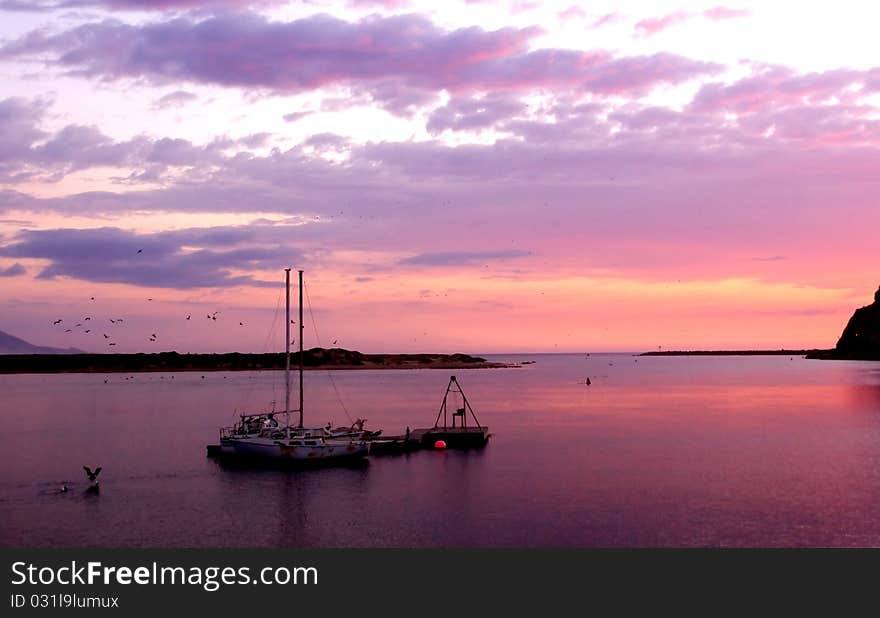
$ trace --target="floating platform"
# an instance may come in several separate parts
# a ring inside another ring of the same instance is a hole
[[[217,457],[221,455],[221,446],[218,444],[209,444],[206,448],[208,457]]]
[[[432,448],[437,441],[443,441],[448,448],[472,448],[486,446],[489,436],[488,427],[484,426],[478,427],[448,427],[446,428],[438,427],[416,431],[420,433],[420,441],[423,448]]]

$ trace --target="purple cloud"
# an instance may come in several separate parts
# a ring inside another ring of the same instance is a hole
[[[107,10],[132,11],[162,11],[203,9],[240,9],[250,7],[278,5],[287,0],[1,0],[0,5],[0,11],[23,12],[41,12],[53,10],[85,8],[99,8]]]
[[[0,277],[13,277],[22,275],[26,273],[25,267],[21,264],[17,262],[5,269],[0,269]]]
[[[295,122],[313,113],[312,111],[301,111],[297,112],[293,112],[283,115],[283,119],[287,122]]]
[[[790,105],[817,104],[832,97],[845,101],[864,96],[865,92],[880,92],[880,69],[865,71],[844,69],[802,74],[786,67],[757,65],[754,74],[730,84],[718,83],[703,84],[691,103],[689,108],[695,112],[719,111],[752,112],[771,106],[778,107]]]
[[[40,271],[36,278],[47,279],[63,276],[88,281],[110,283],[124,283],[149,287],[184,289],[241,286],[273,286],[277,284],[257,280],[252,275],[232,275],[233,270],[281,269],[281,261],[300,254],[287,246],[282,252],[279,246],[234,246],[254,239],[258,232],[247,227],[193,229],[147,234],[138,234],[116,228],[62,229],[20,232],[11,244],[0,247],[0,256],[49,260],[50,264]]]
[[[156,100],[153,104],[153,108],[160,109],[176,107],[181,107],[186,104],[194,101],[198,99],[198,96],[193,93],[180,90],[165,95]]]
[[[447,129],[456,130],[474,130],[492,127],[501,121],[526,112],[526,105],[516,97],[505,94],[491,94],[480,98],[458,99],[452,99],[446,105],[435,110],[428,119],[427,130],[433,133],[438,133]]]
[[[138,168],[144,179],[158,180],[169,166],[191,167],[201,165],[219,164],[225,157],[224,151],[228,149],[261,147],[271,137],[265,133],[247,136],[237,140],[219,138],[203,146],[197,146],[186,140],[174,138],[157,139],[140,136],[124,141],[116,141],[93,126],[69,125],[51,134],[40,129],[47,107],[45,102],[11,98],[0,101],[0,181],[10,183],[39,179],[46,181],[57,181],[72,172],[99,166]]]
[[[542,87],[569,88],[601,94],[638,93],[662,83],[679,82],[720,71],[722,67],[669,54],[615,58],[610,53],[545,49],[528,52],[527,43],[540,32],[537,28],[485,30],[475,26],[446,32],[420,15],[370,16],[353,23],[322,14],[290,22],[274,22],[254,14],[218,15],[197,21],[185,17],[142,25],[132,25],[109,21],[87,24],[59,34],[35,31],[0,48],[0,59],[39,57],[74,74],[106,79],[147,78],[159,83],[186,81],[295,93],[333,84],[350,84],[368,92],[373,98],[395,112],[405,113],[431,100],[436,92],[470,93],[491,90],[526,90]]]
[[[14,180],[19,171],[18,161],[29,155],[32,144],[44,138],[47,134],[38,128],[46,110],[46,104],[38,101],[30,101],[20,98],[9,98],[0,101],[0,179]]]

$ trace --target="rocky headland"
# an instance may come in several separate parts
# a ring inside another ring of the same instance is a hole
[[[874,303],[856,309],[846,326],[834,349],[818,351],[808,355],[806,358],[846,360],[880,360],[880,287],[874,295]]]

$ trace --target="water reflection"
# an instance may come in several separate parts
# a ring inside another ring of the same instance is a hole
[[[256,409],[277,398],[280,381],[276,372],[211,374],[204,380],[185,374],[153,380],[89,375],[0,376],[5,418],[0,427],[8,464],[0,483],[0,546],[279,546],[302,547],[758,545],[880,545],[880,524],[874,516],[880,506],[880,371],[869,363],[827,363],[777,357],[679,358],[588,357],[538,355],[536,364],[513,370],[474,370],[459,376],[480,420],[494,434],[485,450],[431,451],[372,458],[364,466],[306,470],[227,467],[205,457],[205,447],[238,409]],[[334,377],[352,415],[369,418],[369,426],[393,434],[433,423],[449,373],[425,371],[342,371]],[[347,420],[325,375],[306,372],[311,418],[343,425]],[[84,495],[81,465],[103,466],[101,494],[91,499]],[[62,482],[71,484],[68,494],[56,493]]]

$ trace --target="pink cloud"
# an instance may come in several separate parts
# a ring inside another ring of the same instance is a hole
[[[621,17],[619,13],[613,12],[604,15],[596,19],[590,26],[591,29],[599,28],[608,24],[620,21]]]
[[[640,36],[649,37],[675,26],[698,17],[703,17],[716,21],[745,17],[751,14],[748,10],[727,8],[722,6],[717,6],[698,13],[679,11],[655,18],[647,18],[636,23],[635,30]]]
[[[737,9],[720,6],[716,6],[705,11],[701,14],[706,17],[713,20],[722,20],[748,17],[752,13],[746,9]]]
[[[587,17],[587,13],[579,5],[572,5],[557,13],[560,20],[565,21],[572,19],[584,19]]]
[[[678,24],[688,20],[691,15],[685,12],[675,12],[661,17],[644,19],[636,23],[635,28],[641,35],[647,37],[651,36]]]

